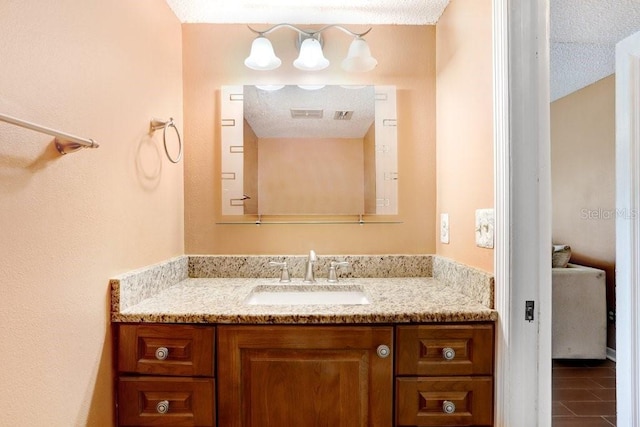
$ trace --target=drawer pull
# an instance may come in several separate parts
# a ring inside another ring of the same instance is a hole
[[[168,400],[165,400],[158,402],[156,406],[156,409],[159,414],[164,414],[168,413],[169,409],[169,402]]]
[[[447,347],[442,349],[442,354],[444,359],[447,360],[452,360],[454,359],[456,354],[454,349],[449,347]]]
[[[377,348],[377,353],[380,358],[387,358],[390,354],[390,350],[388,346],[384,345],[379,345]]]
[[[450,401],[443,401],[442,408],[443,412],[447,414],[451,414],[455,413],[456,407],[454,403]]]
[[[155,352],[155,356],[157,360],[164,360],[168,358],[169,352],[168,348],[164,347],[158,347]]]

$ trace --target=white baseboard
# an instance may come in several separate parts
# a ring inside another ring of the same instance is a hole
[[[613,349],[609,347],[607,347],[606,350],[606,358],[612,361],[616,362],[616,349]]]

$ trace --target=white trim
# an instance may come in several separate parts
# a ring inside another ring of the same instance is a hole
[[[494,0],[494,136],[496,241],[494,273],[496,277],[496,308],[499,313],[496,354],[496,426],[543,427],[551,425],[551,268],[549,252],[551,244],[551,216],[549,116],[548,0]],[[535,321],[527,322],[524,318],[524,305],[527,300],[535,301]]]
[[[550,83],[550,0],[539,0],[537,10],[535,52],[530,52],[537,57],[538,97],[538,126],[539,162],[538,166],[539,178],[539,265],[538,293],[540,318],[538,336],[538,405],[537,409],[538,419],[538,426],[551,426],[552,420],[552,268],[550,257],[552,242],[552,192],[551,176]]]
[[[616,349],[615,349],[608,347],[606,349],[606,358],[611,361],[616,362]]]
[[[637,311],[640,306],[640,198],[637,194],[640,190],[640,32],[616,44],[616,214],[616,303],[617,405],[617,424],[624,426],[640,426],[640,324],[640,316]]]
[[[494,261],[495,291],[495,307],[500,315],[497,325],[496,340],[495,426],[505,426],[509,418],[510,398],[510,367],[508,355],[511,317],[510,308],[510,249],[509,216],[510,190],[509,115],[509,63],[508,40],[508,0],[493,0],[493,112],[494,122],[493,126],[494,138],[494,186],[495,238]]]

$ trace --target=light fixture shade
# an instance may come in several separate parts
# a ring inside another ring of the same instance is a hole
[[[307,38],[302,43],[300,47],[300,52],[298,58],[292,63],[295,67],[301,70],[312,71],[322,70],[328,67],[330,63],[330,61],[324,57],[320,42],[314,38]]]
[[[285,87],[285,85],[281,84],[270,84],[266,85],[256,85],[256,89],[257,88],[264,91],[276,91],[281,89]]]
[[[349,48],[347,57],[342,62],[341,66],[345,71],[354,72],[363,72],[370,71],[375,68],[377,64],[377,60],[372,57],[370,49],[367,43],[364,39],[357,37],[352,42]]]
[[[319,90],[325,87],[327,85],[322,84],[319,84],[315,85],[296,85],[301,89],[310,91]]]
[[[246,58],[244,62],[247,67],[256,70],[272,70],[277,68],[281,65],[281,61],[275,54],[271,42],[263,36],[258,36],[252,43],[250,54],[250,56]]]

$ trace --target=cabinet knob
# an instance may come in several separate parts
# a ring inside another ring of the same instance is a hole
[[[164,414],[168,413],[169,409],[169,402],[168,400],[165,400],[158,402],[156,406],[156,409],[159,414]]]
[[[155,352],[155,356],[157,360],[164,360],[168,358],[169,352],[168,348],[164,347],[158,347]]]
[[[443,412],[447,414],[451,414],[455,413],[456,409],[456,407],[454,403],[450,401],[443,401],[442,408]]]
[[[390,354],[390,348],[386,345],[379,345],[377,348],[377,353],[380,358],[387,358]]]
[[[447,360],[452,360],[454,359],[456,354],[454,349],[449,347],[446,347],[442,349],[442,354],[444,359]]]

